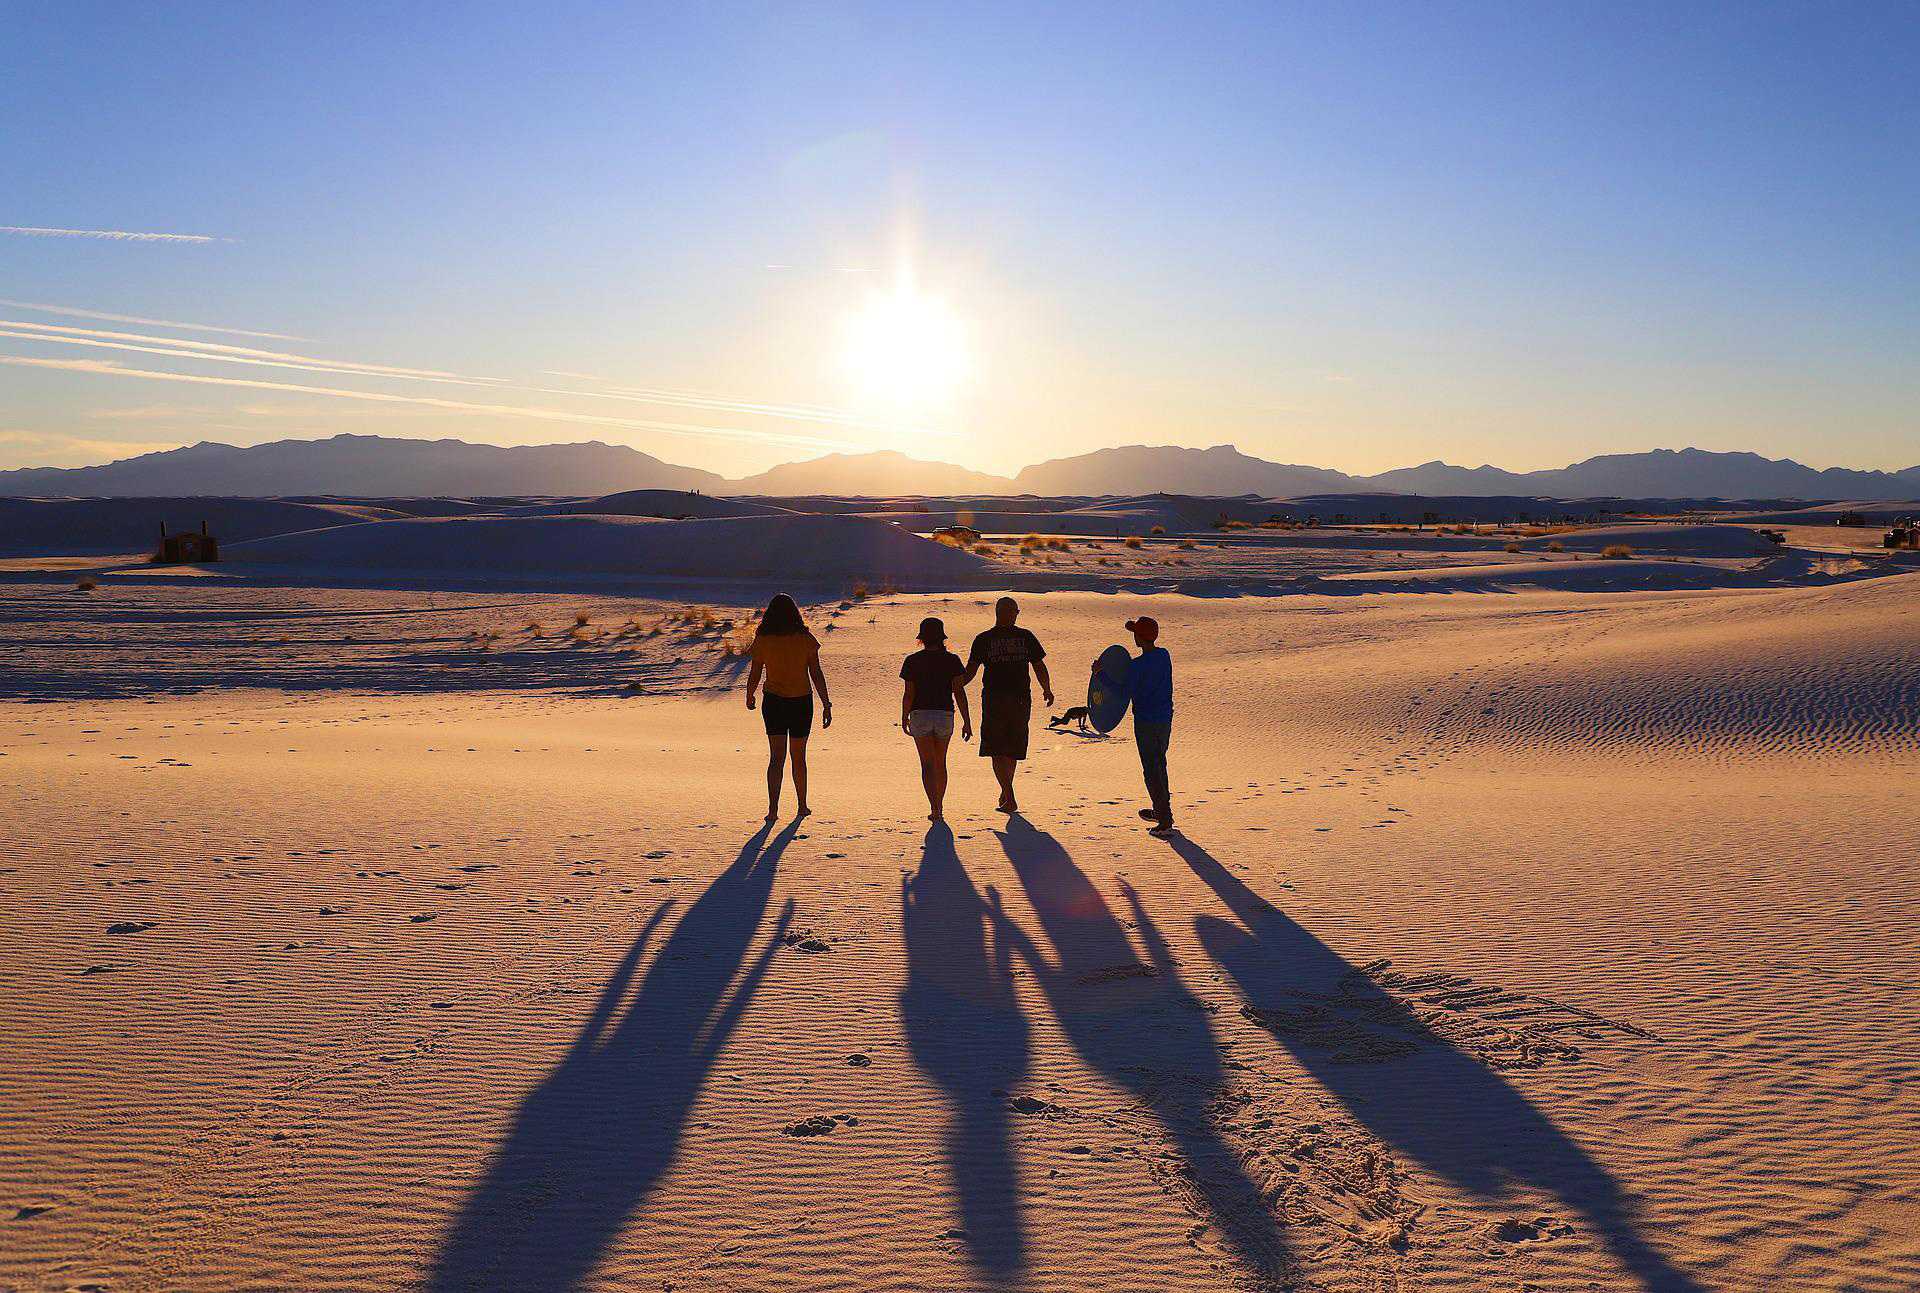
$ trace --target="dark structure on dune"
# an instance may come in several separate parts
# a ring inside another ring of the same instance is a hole
[[[203,521],[198,533],[190,531],[168,535],[164,522],[160,526],[160,542],[152,560],[157,564],[205,563],[218,561],[218,540],[208,532],[207,522]]]

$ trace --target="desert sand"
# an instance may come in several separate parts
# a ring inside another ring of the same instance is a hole
[[[852,562],[894,557],[928,592],[800,588],[836,700],[836,723],[812,738],[815,816],[761,828],[763,735],[741,702],[740,620],[771,588],[719,579],[636,589],[580,578],[559,592],[530,589],[542,552],[591,577],[608,532],[645,558],[672,533],[790,535],[837,518],[765,516],[700,521],[560,517],[368,523],[235,545],[236,561],[194,571],[28,559],[0,568],[0,886],[8,1007],[0,1016],[0,1286],[8,1289],[1887,1290],[1920,1287],[1920,801],[1920,569],[1898,560],[1693,531],[1600,561],[1598,537],[1508,554],[1500,541],[1233,539],[1028,559],[945,550],[854,517]],[[1175,838],[1147,837],[1129,726],[1106,738],[1039,727],[1011,820],[973,749],[954,741],[949,831],[929,830],[894,677],[921,615],[941,614],[963,644],[1008,587],[1049,649],[1063,709],[1128,615],[1157,615],[1176,666]],[[368,536],[538,526],[536,544],[485,549],[511,578],[492,584],[387,578],[457,549]],[[317,551],[366,559],[365,580],[294,579],[284,567]],[[817,535],[796,541],[794,577],[834,575]]]

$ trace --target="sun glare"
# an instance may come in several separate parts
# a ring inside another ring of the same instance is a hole
[[[862,403],[899,413],[923,413],[940,409],[950,402],[966,376],[968,365],[964,331],[958,319],[943,301],[904,287],[874,297],[847,321],[843,353],[846,370]]]

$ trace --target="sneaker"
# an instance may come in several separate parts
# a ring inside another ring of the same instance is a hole
[[[1143,808],[1138,811],[1138,816],[1143,820],[1150,822],[1155,822],[1159,820],[1159,814],[1154,810],[1150,808]]]
[[[1174,823],[1169,819],[1168,820],[1158,821],[1149,828],[1149,834],[1156,837],[1163,838],[1171,836],[1175,831]]]

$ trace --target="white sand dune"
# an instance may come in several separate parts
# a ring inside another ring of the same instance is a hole
[[[203,521],[223,543],[402,516],[398,511],[365,504],[330,503],[319,504],[263,499],[178,497],[86,499],[0,498],[0,552],[45,554],[130,553],[155,549],[162,524],[171,532],[199,529]]]
[[[587,499],[529,505],[506,510],[506,514],[534,516],[551,515],[625,515],[676,519],[784,515],[793,511],[769,503],[681,491],[648,489],[628,491]]]
[[[1108,738],[1037,726],[1017,818],[991,813],[992,781],[972,747],[954,744],[949,832],[929,831],[910,745],[897,728],[898,664],[922,615],[941,615],[960,642],[990,621],[996,586],[807,605],[839,712],[810,742],[816,815],[760,830],[763,740],[717,617],[608,593],[395,591],[276,585],[250,560],[231,578],[0,582],[0,902],[8,994],[0,1036],[0,1288],[861,1291],[1384,1290],[1902,1293],[1920,1286],[1920,1026],[1912,980],[1920,934],[1920,568],[1835,554],[1590,560],[1463,551],[1476,565],[1305,580],[1287,597],[1021,593],[1065,706],[1129,615],[1159,617],[1179,688],[1171,769],[1182,832],[1163,843],[1138,829],[1139,772],[1127,725]],[[696,539],[713,570],[780,540],[796,550],[979,562],[868,519],[820,516],[677,522],[595,517],[383,522],[238,546],[308,561],[539,561],[593,547],[629,556]],[[1245,544],[1185,552],[1228,572],[1312,550]],[[716,576],[684,591],[705,602],[750,594]]]
[[[1612,545],[1624,545],[1637,555],[1669,555],[1724,558],[1773,556],[1780,551],[1779,547],[1747,526],[1720,524],[1645,523],[1579,527],[1562,533],[1522,540],[1522,548],[1538,550],[1557,543],[1569,551],[1599,552]]]
[[[902,588],[953,587],[978,583],[990,567],[978,558],[881,522],[857,517],[789,515],[675,521],[623,516],[580,515],[393,520],[371,526],[316,531],[233,545],[225,559],[242,565],[285,567],[338,573],[436,571],[473,575],[590,574],[675,578],[766,579],[836,584],[859,580]]]

